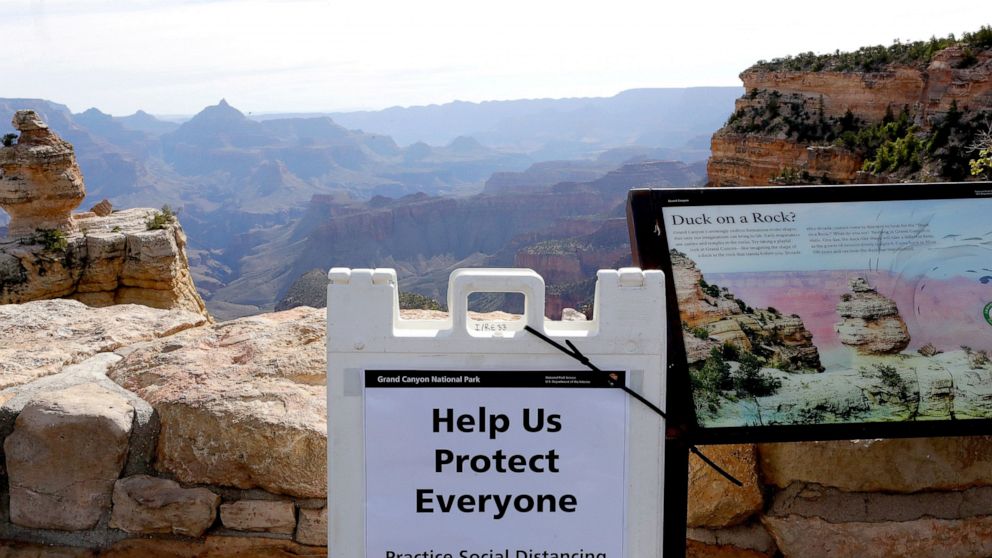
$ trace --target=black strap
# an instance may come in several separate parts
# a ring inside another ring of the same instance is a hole
[[[528,325],[524,325],[524,329],[549,344],[578,361],[595,372],[603,372],[592,363],[571,341],[565,340],[566,347]],[[695,445],[690,445],[689,450],[696,455],[706,464],[712,468],[732,483],[738,486],[743,486],[743,483],[734,477],[703,454]],[[620,384],[621,389],[648,407],[663,418],[668,418],[665,412],[626,385]],[[611,380],[611,385],[617,385]]]

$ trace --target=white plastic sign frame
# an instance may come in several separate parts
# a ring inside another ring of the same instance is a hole
[[[559,343],[570,340],[600,369],[626,371],[627,386],[660,408],[665,408],[665,301],[663,273],[632,268],[598,271],[593,319],[588,321],[555,321],[544,319],[545,287],[543,279],[530,269],[459,269],[450,276],[448,294],[449,316],[443,320],[407,320],[400,318],[396,270],[334,268],[329,271],[328,302],[328,531],[330,552],[341,558],[365,558],[366,498],[363,371],[371,370],[518,371],[586,370],[584,366],[522,328],[524,323]],[[665,420],[633,399],[628,403],[627,422],[624,558],[661,557],[662,550],[663,493]],[[480,292],[523,293],[526,309],[521,322],[478,322],[468,319],[468,295]]]

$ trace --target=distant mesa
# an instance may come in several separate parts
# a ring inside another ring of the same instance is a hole
[[[864,278],[858,277],[850,281],[851,293],[845,293],[837,307],[837,311],[843,320],[835,326],[842,343],[855,349],[859,354],[894,354],[903,350],[910,344],[910,337],[906,324],[900,315],[894,301],[876,292]]]
[[[459,136],[453,140],[447,147],[456,153],[473,153],[486,150],[486,148],[474,138],[469,136]]]

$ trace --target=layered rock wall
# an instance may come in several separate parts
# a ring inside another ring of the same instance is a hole
[[[959,45],[939,50],[927,64],[891,64],[878,71],[772,70],[760,63],[739,75],[747,93],[736,102],[736,110],[729,123],[713,135],[707,171],[712,186],[759,186],[780,183],[866,183],[892,181],[890,177],[862,173],[864,154],[835,144],[834,139],[796,131],[796,123],[834,122],[846,117],[863,125],[880,123],[887,116],[907,109],[920,132],[927,132],[954,108],[977,116],[992,109],[992,48],[973,52]],[[734,123],[737,116],[758,114],[768,124],[784,117],[792,119],[791,125],[780,123],[765,129],[762,125]],[[918,178],[940,179],[940,169],[928,171]]]
[[[852,182],[857,178],[863,162],[861,157],[839,146],[813,146],[782,138],[720,131],[713,136],[711,143],[711,157],[708,164],[708,171],[712,186],[751,186],[770,185],[786,171],[799,169],[814,177],[826,177],[830,181],[840,183]]]
[[[148,222],[161,212],[150,209],[132,209],[113,213],[103,218],[91,213],[75,216],[73,220],[76,231],[61,237],[48,238],[38,235],[17,239],[0,239],[0,304],[20,303],[53,298],[72,298],[97,307],[118,304],[141,304],[155,308],[181,308],[206,315],[206,310],[191,277],[186,254],[186,237],[178,221],[164,223],[160,228],[149,230]]]

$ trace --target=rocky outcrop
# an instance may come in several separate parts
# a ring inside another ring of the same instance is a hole
[[[852,293],[844,295],[836,310],[843,320],[836,325],[836,330],[843,344],[853,347],[861,354],[891,354],[900,352],[908,346],[910,338],[906,324],[901,317],[894,301],[877,293],[875,289],[871,288],[865,279],[859,277],[851,280],[850,284]]]
[[[186,254],[186,237],[177,220],[163,217],[161,211],[149,209],[131,209],[100,217],[93,213],[79,215],[73,220],[78,231],[65,235],[38,234],[16,240],[0,240],[0,304],[15,304],[51,298],[73,298],[92,306],[102,307],[117,304],[140,304],[156,308],[178,308],[207,315],[204,304],[192,281]],[[158,217],[160,224],[148,225]]]
[[[977,127],[972,123],[983,123],[992,109],[992,49],[985,43],[959,43],[944,47],[930,46],[937,53],[912,59],[895,44],[885,58],[876,51],[817,56],[810,54],[757,64],[740,74],[746,93],[736,101],[735,111],[726,125],[713,135],[707,172],[711,186],[754,186],[781,184],[880,182],[909,179],[940,180],[960,180],[968,174],[955,159],[955,150],[969,144]],[[896,168],[874,169],[863,166],[878,146],[859,144],[854,137],[842,137],[892,118],[906,109],[916,137],[929,146],[918,154],[922,160]],[[848,62],[860,55],[861,63]],[[922,42],[920,52],[928,47]]]
[[[741,310],[734,301],[722,296],[713,296],[703,291],[703,275],[694,262],[683,253],[672,250],[671,255],[673,276],[681,320],[690,327],[695,327],[716,322],[735,314],[739,314]]]
[[[181,332],[203,331],[204,344],[210,341],[204,316],[179,310],[160,310],[131,304],[96,309],[72,300],[60,299],[0,306],[0,336],[11,343],[0,346],[0,377],[7,389],[0,390],[0,435],[5,451],[0,460],[6,486],[0,523],[0,538],[85,546],[96,550],[80,550],[78,556],[96,556],[99,548],[108,556],[225,556],[314,555],[324,550],[289,542],[254,538],[253,533],[290,538],[295,531],[299,540],[319,545],[320,511],[324,504],[317,489],[295,499],[258,490],[238,491],[230,471],[240,465],[265,476],[282,466],[282,479],[258,480],[257,486],[278,486],[288,478],[323,489],[326,447],[322,391],[297,395],[319,410],[313,434],[320,449],[301,456],[298,448],[311,442],[263,423],[266,417],[286,415],[269,411],[278,395],[291,392],[272,370],[323,391],[325,337],[323,312],[310,309],[283,317],[284,327],[277,326],[279,316],[249,325],[232,323],[216,347],[203,349],[219,357],[203,362],[204,368],[190,367],[185,399],[204,406],[179,418],[164,407],[156,407],[107,378],[110,368],[132,354],[141,355],[150,340],[175,338]],[[245,431],[253,429],[254,453],[228,454],[229,462],[217,461],[218,475],[205,486],[181,485],[158,471],[167,453],[160,453],[160,440],[175,435],[178,423],[191,436],[199,419],[203,425],[192,444],[195,452],[208,448],[244,448]],[[153,538],[146,542],[113,544],[127,537],[183,536],[200,537],[211,528],[238,537],[222,548],[206,544],[209,538],[177,544]],[[244,373],[242,391],[230,393],[231,404],[222,404],[230,389],[214,392],[196,387],[201,378],[214,374],[217,365],[221,382],[238,383],[237,373]],[[163,360],[175,353],[181,363],[191,352],[169,342],[156,346]],[[39,554],[30,547],[16,546],[14,555],[74,556],[78,554]],[[222,497],[229,512],[223,525],[216,520]],[[224,420],[254,421],[240,431]],[[142,376],[150,391],[162,392],[161,386]],[[281,445],[272,443],[280,433],[286,434]],[[256,367],[237,365],[257,358]],[[7,544],[0,543],[0,555],[8,555]],[[226,368],[218,365],[226,358],[235,361]],[[160,419],[165,419],[166,432],[160,436]],[[271,326],[277,332],[270,336],[261,331]],[[216,401],[208,411],[204,401]]]
[[[98,203],[91,207],[90,211],[99,217],[106,217],[110,215],[113,211],[113,207],[111,203],[107,199],[103,199],[102,201]]]
[[[181,308],[207,315],[204,304],[193,284],[186,254],[186,237],[175,216],[168,210],[138,209],[113,213],[111,204],[104,200],[87,213],[71,215],[85,195],[85,186],[71,145],[53,133],[34,111],[26,110],[15,113],[14,125],[22,133],[15,145],[0,148],[0,205],[11,215],[7,239],[0,239],[0,304],[22,303],[35,300],[70,297],[94,306],[135,303],[158,308]]]
[[[54,374],[96,355],[115,351],[138,342],[172,335],[208,323],[202,315],[182,310],[164,310],[135,305],[122,305],[106,308],[91,308],[75,300],[56,299],[19,304],[0,305],[0,379],[0,390],[15,388]]]
[[[158,438],[156,468],[184,482],[214,484],[244,488],[262,488],[270,492],[308,498],[326,498],[326,401],[325,310],[302,307],[285,312],[252,317],[180,333],[169,338],[133,345],[109,377],[149,402],[159,414],[162,429]]]
[[[8,147],[0,147],[0,205],[9,215],[8,235],[15,238],[22,238],[33,234],[38,230],[56,230],[67,234],[75,229],[70,213],[81,203],[86,193],[81,173],[72,146],[52,131],[33,110],[22,110],[15,113],[12,124],[20,133],[17,143]]]
[[[848,183],[861,178],[858,174],[863,164],[863,157],[840,146],[830,145],[806,145],[787,139],[726,131],[721,131],[713,136],[711,143],[711,156],[708,167],[711,184],[718,186],[729,185],[748,186],[771,185],[779,183],[784,174],[790,172],[805,176],[806,180],[839,183]]]

